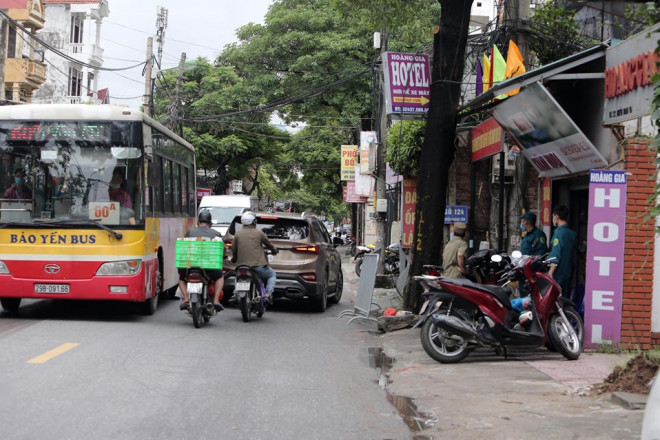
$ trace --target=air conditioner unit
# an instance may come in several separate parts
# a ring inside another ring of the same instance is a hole
[[[505,156],[504,165],[504,184],[513,184],[514,181],[516,158],[517,157],[508,155],[505,150],[504,158]],[[500,155],[498,154],[493,156],[492,160],[491,183],[499,183],[500,173]]]

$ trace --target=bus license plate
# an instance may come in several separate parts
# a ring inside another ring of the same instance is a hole
[[[66,284],[34,284],[34,293],[42,293],[63,294],[70,293],[70,286]]]
[[[248,282],[238,282],[237,284],[236,282],[235,290],[242,291],[248,291],[250,288],[250,283]]]

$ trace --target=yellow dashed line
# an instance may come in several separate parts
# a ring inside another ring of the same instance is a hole
[[[65,343],[49,351],[27,361],[27,363],[36,364],[41,364],[46,362],[80,345],[79,343]]]

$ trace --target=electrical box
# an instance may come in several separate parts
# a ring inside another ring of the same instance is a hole
[[[504,166],[504,184],[514,184],[514,179],[516,164],[516,157],[508,155],[505,150],[504,159],[505,157]],[[494,183],[499,183],[500,173],[500,155],[496,154],[492,159],[491,182]]]

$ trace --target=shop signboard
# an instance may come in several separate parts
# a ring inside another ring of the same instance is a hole
[[[358,146],[356,145],[341,145],[341,164],[340,168],[341,174],[341,180],[350,181],[355,180],[355,166],[357,162]]]
[[[405,178],[403,182],[402,227],[402,248],[411,248],[413,243],[414,236],[415,218],[417,194],[417,180],[413,178]]]
[[[604,125],[615,124],[635,119],[651,113],[651,104],[653,97],[653,85],[650,78],[658,71],[657,63],[660,59],[655,51],[660,37],[660,23],[635,35],[607,49],[606,56],[605,89],[605,105],[603,119]]]
[[[518,94],[504,101],[493,110],[493,116],[497,121],[512,137],[522,149],[523,154],[533,165],[543,177],[554,177],[568,175],[606,166],[607,162],[591,142],[581,131],[543,86],[537,82],[525,88]]]
[[[360,174],[371,174],[375,168],[375,158],[377,147],[377,137],[375,131],[362,131],[360,134],[359,160],[360,166]]]
[[[350,203],[366,203],[369,197],[363,197],[356,194],[355,189],[355,181],[347,181],[345,186],[343,188],[343,197],[345,202]]]
[[[603,344],[617,345],[620,341],[621,329],[622,302],[627,192],[627,176],[625,171],[590,170],[587,248],[585,299],[585,347],[588,348]]]
[[[427,113],[429,107],[430,89],[430,75],[429,58],[427,54],[420,54],[385,52],[383,56],[386,109],[387,114],[393,116],[416,115],[423,115]]]
[[[490,157],[503,151],[503,131],[501,127],[494,118],[490,118],[479,124],[471,130],[472,144],[472,155],[471,160],[474,162]]]
[[[205,188],[199,188],[199,186],[196,190],[196,196],[197,200],[201,200],[204,196],[209,195],[211,195],[211,189]]]

